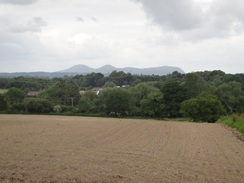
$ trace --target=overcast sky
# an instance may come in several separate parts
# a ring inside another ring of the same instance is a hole
[[[135,67],[142,68],[168,65],[180,67],[186,72],[213,70],[221,70],[227,73],[244,73],[244,0],[102,0],[0,0],[0,72],[23,72],[46,71],[50,72],[62,70],[78,64],[83,64],[95,68],[108,64],[117,67]]]

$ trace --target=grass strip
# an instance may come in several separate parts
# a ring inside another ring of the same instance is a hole
[[[230,116],[224,116],[220,118],[217,122],[223,124],[224,124],[232,128],[234,128],[238,130],[241,134],[241,139],[244,140],[244,114],[234,114]]]

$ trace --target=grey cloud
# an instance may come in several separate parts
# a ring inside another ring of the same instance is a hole
[[[210,10],[215,14],[219,16],[222,16],[231,18],[242,22],[243,24],[244,22],[244,1],[242,0],[216,0],[212,5]]]
[[[12,25],[10,25],[10,31],[15,33],[32,32],[40,32],[42,27],[47,25],[47,21],[46,23],[41,17],[36,17],[26,23],[19,23]]]
[[[133,1],[141,3],[144,10],[151,19],[155,23],[161,26],[163,30],[168,29],[172,30],[179,34],[182,37],[188,40],[196,40],[207,39],[215,37],[221,38],[230,36],[234,34],[238,34],[244,31],[244,0],[217,0],[212,2],[207,10],[203,12],[200,8],[199,5],[191,0],[149,0],[131,0]]]
[[[196,6],[191,0],[150,0],[132,0],[138,2],[139,2],[143,5],[142,6],[145,11],[154,22],[165,27],[171,28],[177,30],[184,30],[191,29],[197,26],[201,22],[203,17],[203,13],[200,8],[201,7]]]
[[[38,1],[39,0],[0,0],[0,4],[13,4],[22,5],[26,5],[34,3]]]

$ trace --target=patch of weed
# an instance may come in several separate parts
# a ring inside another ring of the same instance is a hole
[[[244,138],[244,114],[234,114],[230,116],[224,116],[220,118],[220,119],[216,122],[221,123],[236,129],[241,132],[241,133]]]

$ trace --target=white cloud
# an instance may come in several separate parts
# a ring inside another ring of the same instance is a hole
[[[99,67],[105,64],[109,64],[119,67],[149,67],[166,65],[179,66],[187,72],[198,70],[208,70],[221,69],[226,72],[243,72],[243,64],[244,54],[242,50],[244,41],[243,24],[243,1],[233,0],[158,0],[108,0],[104,1],[96,0],[70,0],[12,1],[0,1],[0,72],[31,71],[55,71],[62,70],[77,64],[85,64],[91,67]],[[17,6],[21,4],[29,6]]]

